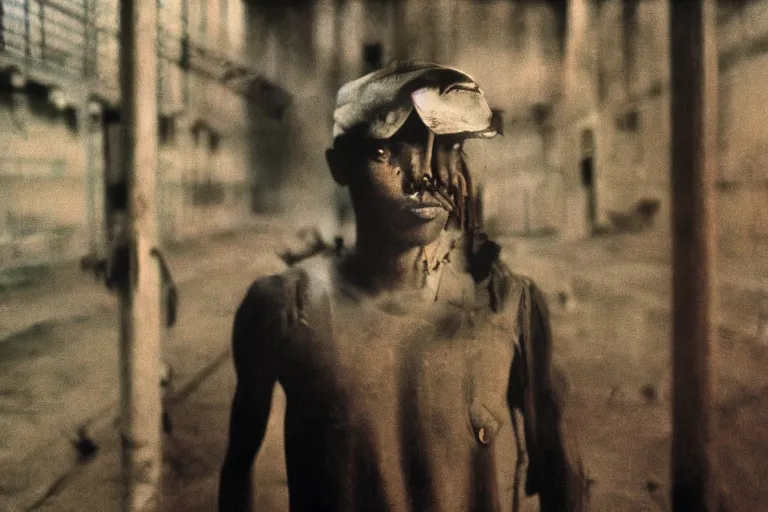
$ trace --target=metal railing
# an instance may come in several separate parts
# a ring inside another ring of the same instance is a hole
[[[9,157],[5,158],[0,158],[0,179],[5,178],[44,179],[55,179],[60,178],[66,175],[67,163],[65,159],[61,158],[16,157]]]
[[[2,28],[4,45],[2,51],[14,57],[26,66],[33,66],[71,78],[81,78],[85,67],[87,27],[86,18],[86,0],[70,0],[66,6],[47,0],[3,0],[3,12]]]
[[[0,18],[0,56],[10,57],[22,70],[35,69],[54,74],[58,78],[78,83],[83,79],[94,78],[99,86],[116,90],[118,86],[119,48],[119,25],[117,12],[109,12],[107,6],[97,0],[1,0],[3,9]],[[254,72],[243,62],[197,41],[192,41],[182,18],[182,33],[178,34],[167,29],[162,23],[158,25],[158,55],[161,60],[159,81],[161,85],[160,98],[168,94],[167,85],[170,80],[167,70],[168,66],[176,66],[184,73],[188,71],[223,84],[238,94],[247,94],[249,80],[255,77]],[[108,26],[102,21],[114,15]]]

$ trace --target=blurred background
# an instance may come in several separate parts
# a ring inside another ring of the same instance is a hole
[[[555,356],[564,370],[569,393],[567,414],[580,438],[597,511],[668,510],[671,260],[670,211],[670,70],[669,3],[661,0],[284,0],[158,0],[158,229],[181,298],[178,324],[166,332],[162,352],[174,375],[167,395],[174,431],[165,438],[165,500],[169,510],[212,510],[233,381],[228,349],[233,311],[252,279],[285,268],[279,252],[303,245],[299,230],[314,227],[328,243],[337,235],[354,244],[347,202],[327,171],[323,152],[331,142],[332,112],[337,88],[343,83],[397,59],[425,59],[460,68],[476,78],[503,121],[504,137],[468,143],[469,166],[480,188],[485,227],[504,247],[503,256],[515,271],[532,276],[549,294],[557,338]],[[0,510],[110,510],[118,495],[114,417],[118,383],[116,298],[78,265],[82,257],[104,258],[108,251],[110,210],[120,162],[119,13],[117,0],[1,0],[0,5]],[[768,0],[717,1],[718,93],[718,149],[717,208],[718,265],[717,414],[723,493],[729,510],[765,510],[768,437],[768,145]],[[278,410],[257,465],[262,511],[286,509]]]

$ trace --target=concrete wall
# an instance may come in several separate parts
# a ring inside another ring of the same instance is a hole
[[[669,232],[670,143],[671,139],[668,11],[667,2],[637,0],[634,21],[626,18],[624,8],[627,2],[610,0],[598,3],[585,0],[572,0],[570,9],[568,46],[563,68],[565,93],[557,107],[566,196],[573,198],[584,192],[579,179],[579,132],[586,126],[594,128],[597,142],[596,154],[598,219],[607,224],[610,212],[627,212],[642,198],[661,199],[661,210],[657,217],[656,230],[661,235]],[[761,107],[768,99],[768,43],[768,1],[755,0],[741,5],[721,1],[718,25],[718,42],[720,57],[719,107],[719,181],[717,217],[722,254],[756,262],[765,251],[768,230],[764,206],[766,202],[766,140],[768,121]],[[568,218],[583,216],[585,205],[574,199]],[[623,126],[627,113],[637,113],[637,125],[634,130]],[[565,229],[573,236],[584,236],[583,232]],[[584,36],[597,33],[597,38]]]
[[[768,119],[764,107],[768,99],[768,1],[761,0],[746,3],[743,8],[733,11],[721,21],[719,33],[720,57],[720,187],[717,209],[720,226],[720,247],[725,254],[745,258],[768,278],[768,260],[765,256],[768,248],[768,215],[765,210],[768,203]]]
[[[501,0],[484,2],[437,0],[400,2],[319,0],[304,7],[277,7],[266,2],[253,2],[249,10],[249,59],[267,78],[289,89],[293,97],[291,116],[267,129],[272,133],[284,133],[276,138],[300,141],[301,151],[279,162],[264,151],[260,169],[273,175],[258,178],[273,183],[282,210],[321,210],[320,223],[332,232],[335,189],[326,169],[323,151],[331,142],[332,108],[338,86],[367,72],[363,59],[363,45],[380,43],[385,64],[398,58],[426,59],[458,67],[476,77],[493,108],[504,109],[507,135],[491,141],[470,142],[467,146],[471,169],[489,192],[486,210],[499,231],[523,231],[526,217],[532,230],[558,225],[564,211],[556,191],[562,188],[561,170],[542,142],[542,127],[531,121],[531,108],[537,104],[550,104],[559,91],[559,53],[554,9],[542,2],[536,3]],[[526,193],[531,198],[534,211],[526,212]],[[521,187],[523,181],[536,186],[530,191]]]
[[[162,233],[170,241],[236,224],[252,207],[293,212],[301,222],[318,223],[333,231],[336,191],[326,169],[323,152],[331,141],[331,115],[337,86],[364,73],[363,44],[381,43],[384,64],[397,57],[433,59],[466,70],[480,82],[492,107],[504,110],[506,136],[467,144],[470,166],[486,191],[488,221],[501,233],[554,228],[566,236],[581,237],[587,233],[586,196],[579,172],[584,130],[593,131],[598,221],[607,224],[611,213],[629,211],[642,197],[662,200],[655,230],[662,236],[669,230],[669,76],[667,3],[639,0],[633,17],[627,16],[624,0],[571,0],[567,6],[567,36],[563,53],[558,46],[558,13],[552,3],[497,0],[482,2],[431,0],[400,2],[318,0],[304,3],[244,2],[199,2],[188,0],[191,39],[224,54],[242,57],[263,77],[287,90],[292,100],[284,115],[276,117],[221,86],[166,61],[162,65],[161,112],[175,119],[175,136],[160,146]],[[88,158],[87,146],[100,147],[99,133],[84,139],[82,125],[71,131],[60,113],[42,115],[21,95],[0,105],[0,168],[4,209],[0,218],[7,261],[10,241],[36,222],[39,230],[70,231],[74,255],[95,230],[88,219],[100,218],[102,164],[98,158]],[[759,108],[766,96],[768,0],[756,0],[739,7],[723,1],[719,23],[721,63],[720,100],[720,183],[718,214],[722,250],[729,255],[757,260],[764,250],[768,221],[762,204],[766,204],[766,117]],[[116,102],[117,44],[109,30],[99,35],[95,89]],[[167,32],[179,39],[182,0],[165,0],[162,14]],[[196,150],[192,128],[201,122],[220,137],[219,151]],[[224,191],[218,203],[204,205],[191,199],[198,183],[212,183]],[[117,30],[117,0],[104,0],[96,16],[101,27]],[[82,90],[62,75],[59,80],[76,108],[83,106]],[[181,50],[171,37],[165,49],[173,56]],[[631,112],[637,120],[635,128],[625,126]],[[32,156],[43,158],[33,163],[18,160]],[[0,55],[6,65],[10,62],[7,50]]]
[[[580,177],[580,163],[585,154],[582,144],[582,134],[589,129],[594,137],[595,188],[597,199],[596,221],[599,225],[608,223],[611,212],[623,212],[632,208],[639,199],[648,198],[661,200],[661,210],[657,216],[662,230],[668,217],[668,183],[670,127],[668,109],[667,5],[663,2],[637,1],[634,17],[627,19],[624,2],[620,0],[597,2],[586,0],[572,0],[569,10],[567,44],[563,66],[563,81],[564,93],[556,107],[557,129],[561,144],[559,148],[564,176],[566,200],[568,204],[564,234],[570,238],[586,235],[586,190]],[[628,122],[634,114],[636,121],[634,128]]]
[[[83,228],[85,216],[84,179],[84,157],[79,136],[60,119],[33,113],[25,96],[15,95],[12,106],[0,106],[0,267],[23,263],[39,254],[73,253],[83,246],[85,235]]]
[[[51,66],[52,51],[41,52],[39,37],[33,37],[33,60],[27,65],[10,44],[0,54],[0,69],[14,67],[23,72],[29,82],[60,88],[77,123],[74,128],[46,97],[33,98],[26,92],[7,93],[0,104],[0,267],[76,258],[103,246],[104,160],[99,108],[89,113],[88,94],[93,94],[113,107],[119,104],[118,63],[118,0],[99,0],[97,10],[86,11],[82,0],[68,6],[101,27],[95,43],[96,62],[92,79],[83,78],[84,47],[70,45],[67,63]],[[199,59],[187,73],[180,68],[183,1],[187,4],[189,33],[192,44],[234,60],[244,61],[245,37],[244,6],[240,0],[201,2],[193,0],[164,0],[159,14],[161,26],[161,51],[165,56],[159,63],[160,113],[172,122],[174,135],[162,141],[159,151],[159,185],[158,194],[161,235],[167,243],[235,226],[247,217],[249,210],[250,145],[245,97],[194,70],[194,65],[209,66],[209,60]],[[46,21],[48,46],[55,46],[66,38],[84,40],[85,25],[49,6]],[[23,11],[9,5],[5,13],[6,36],[23,21]],[[198,200],[200,184],[208,185],[217,191],[209,201]],[[208,130],[195,143],[194,127],[202,123]],[[217,136],[218,150],[209,150],[210,134]],[[57,35],[53,22],[69,27]],[[41,30],[32,21],[32,36]]]
[[[330,75],[336,49],[333,39],[335,15],[329,2],[306,3],[290,6],[267,2],[251,2],[247,8],[247,30],[246,51],[249,62],[261,76],[276,84],[288,95],[288,106],[284,112],[276,114],[253,104],[249,114],[252,122],[253,138],[252,156],[254,163],[251,179],[256,189],[253,205],[256,212],[295,214],[299,223],[313,224],[319,213],[327,227],[333,225],[332,182],[325,166],[324,152],[330,141],[330,129],[329,122],[334,94]]]

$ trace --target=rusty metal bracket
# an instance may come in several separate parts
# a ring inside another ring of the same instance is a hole
[[[117,246],[109,257],[102,258],[92,255],[87,255],[81,258],[80,263],[81,270],[93,274],[96,280],[102,280],[110,291],[115,291],[128,286],[130,277],[130,248],[128,244],[122,244]],[[151,255],[157,259],[160,267],[161,277],[161,289],[166,327],[172,327],[177,322],[179,297],[178,290],[169,265],[167,259],[157,247],[151,249]]]
[[[85,272],[92,273],[97,280],[103,280],[105,285],[110,291],[114,291],[120,288],[128,285],[130,273],[130,247],[126,244],[121,244],[113,249],[112,254],[106,258],[102,258],[92,255],[87,255],[81,258],[80,263],[81,270]]]
[[[177,318],[179,297],[178,290],[169,265],[167,259],[157,247],[153,247],[149,253],[156,258],[160,267],[161,275],[162,296],[164,305],[165,315],[165,323],[166,327],[172,327],[176,322]]]

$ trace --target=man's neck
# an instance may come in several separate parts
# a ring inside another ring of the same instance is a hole
[[[397,247],[382,243],[380,238],[358,233],[356,247],[350,262],[351,278],[360,286],[373,293],[388,291],[417,290],[428,286],[430,275],[434,275],[441,261],[450,248],[446,246],[446,240],[443,235],[427,246]]]

